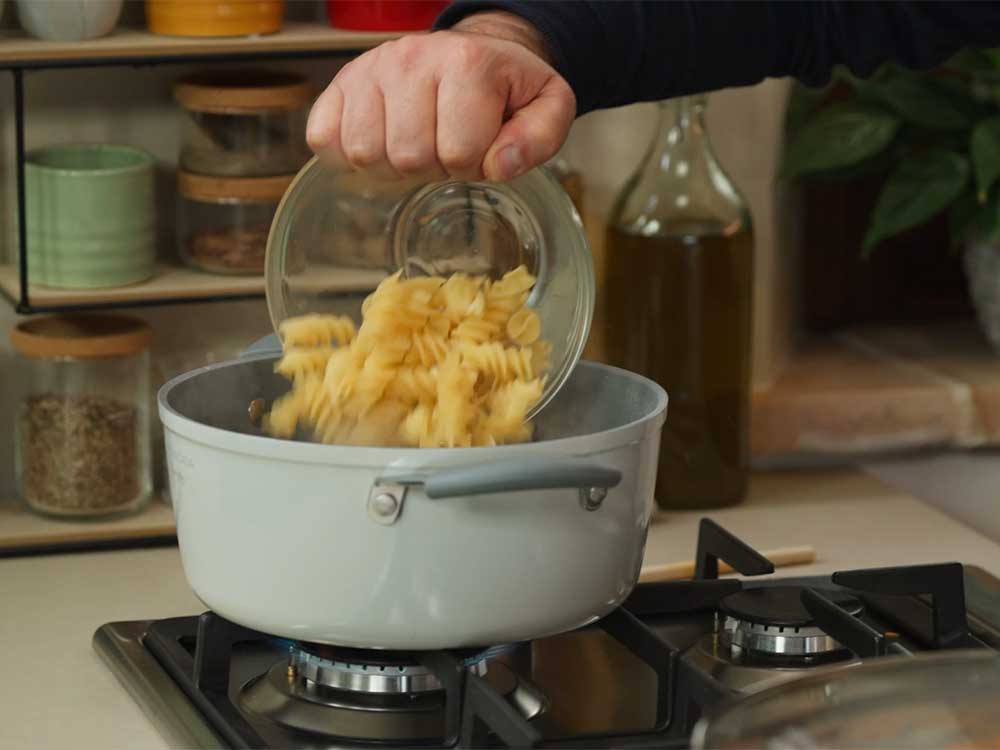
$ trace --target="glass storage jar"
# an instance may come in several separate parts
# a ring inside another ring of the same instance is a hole
[[[293,174],[305,164],[309,154],[305,139],[305,123],[313,93],[312,83],[303,76],[286,72],[230,70],[199,73],[181,79],[174,85],[174,97],[183,108],[181,149],[179,160],[180,169],[192,173],[217,176],[254,177]]]
[[[289,176],[265,178],[235,179],[208,177],[182,172],[177,176],[180,195],[178,226],[179,256],[191,267],[214,273],[251,275],[263,273],[268,233],[278,203],[293,178]]]
[[[36,317],[20,323],[11,332],[12,343],[27,359],[30,372],[15,422],[16,474],[19,495],[32,510],[50,516],[84,518],[138,511],[148,502],[152,491],[149,419],[150,399],[149,360],[150,328],[145,322],[127,317],[105,315]]]

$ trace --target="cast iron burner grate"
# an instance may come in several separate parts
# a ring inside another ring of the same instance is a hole
[[[800,586],[779,587],[746,589],[727,596],[721,600],[719,608],[722,613],[740,621],[792,630],[815,625],[813,618],[800,599],[805,587]],[[851,615],[858,616],[862,610],[862,604],[857,598],[845,592],[831,589],[817,591],[829,601]]]
[[[193,656],[190,649],[190,618],[175,618],[152,623],[143,641],[189,698],[208,719],[217,733],[233,748],[260,748],[268,745],[230,696],[230,669],[234,646],[244,642],[273,640],[270,636],[238,626],[213,613],[205,613],[198,620]],[[408,659],[432,674],[440,684],[443,698],[444,733],[440,741],[398,739],[396,744],[470,748],[495,746],[525,748],[542,747],[542,735],[503,694],[482,676],[468,669],[468,653],[447,651],[412,652]],[[671,718],[670,687],[676,665],[676,653],[623,607],[603,619],[599,626],[655,672],[657,684],[656,725],[640,736],[630,735],[630,746],[643,746],[642,738],[646,737],[660,747],[665,747],[662,736]],[[585,737],[584,747],[618,747],[615,736]],[[328,739],[357,743],[357,738],[332,736]],[[556,743],[559,747],[573,747],[573,741]],[[682,738],[677,746],[685,746]]]

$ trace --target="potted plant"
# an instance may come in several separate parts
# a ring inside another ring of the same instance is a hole
[[[869,79],[863,81],[839,70],[830,85],[820,91],[797,86],[789,102],[787,125],[789,137],[781,173],[787,178],[851,181],[883,171],[886,175],[870,215],[861,248],[865,255],[875,252],[884,241],[926,223],[947,212],[952,244],[962,249],[972,300],[985,334],[996,349],[1000,350],[1000,107],[1000,51],[965,50],[940,69],[919,73],[892,64],[884,66]]]

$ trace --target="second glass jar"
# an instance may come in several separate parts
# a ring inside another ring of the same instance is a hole
[[[753,285],[753,237],[747,205],[714,156],[705,127],[703,97],[688,97],[661,103],[661,124],[642,165],[625,186],[617,201],[608,227],[602,299],[605,348],[609,362],[652,378],[667,390],[670,400],[661,445],[656,493],[657,502],[664,508],[706,508],[734,504],[743,498],[748,479],[752,293]]]
[[[253,275],[263,274],[268,234],[277,205],[292,179],[288,177],[245,179],[214,178],[182,172],[177,176],[180,198],[178,224],[178,253],[185,263],[200,270],[216,273]]]

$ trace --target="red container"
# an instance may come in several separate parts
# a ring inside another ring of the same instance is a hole
[[[328,16],[331,26],[342,29],[365,31],[418,31],[430,28],[437,16],[449,3],[445,0],[326,0]]]

